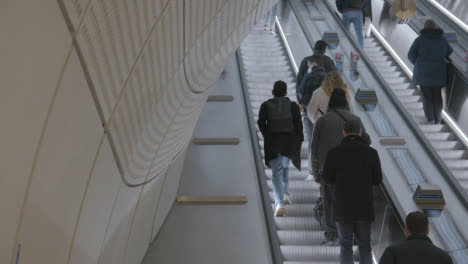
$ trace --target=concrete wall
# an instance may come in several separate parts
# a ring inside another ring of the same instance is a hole
[[[18,256],[21,264],[38,263],[56,264],[71,263],[140,263],[150,242],[157,233],[175,199],[186,147],[210,88],[234,51],[253,26],[273,4],[273,0],[78,0],[39,1],[5,0],[0,9],[0,59],[0,123],[2,127],[0,137],[0,235],[0,263],[15,263]]]

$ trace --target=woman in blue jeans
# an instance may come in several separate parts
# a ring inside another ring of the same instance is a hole
[[[447,74],[447,59],[454,51],[444,36],[444,31],[438,27],[434,21],[430,19],[425,22],[424,28],[420,31],[420,36],[416,38],[409,51],[408,58],[414,65],[413,76],[413,85],[420,85],[423,102],[423,106],[425,115],[429,123],[440,124],[443,106],[441,90],[446,84]]]

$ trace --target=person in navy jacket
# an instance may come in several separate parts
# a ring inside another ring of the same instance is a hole
[[[433,123],[437,124],[441,123],[441,115],[443,106],[441,90],[446,84],[447,80],[447,60],[453,51],[452,48],[444,36],[444,31],[437,26],[433,20],[430,19],[425,22],[424,28],[420,32],[420,36],[416,38],[408,53],[408,59],[414,64],[413,77],[413,85],[420,85],[423,101],[424,113],[429,123]]]

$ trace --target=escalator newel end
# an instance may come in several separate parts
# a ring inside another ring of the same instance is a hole
[[[422,209],[428,216],[433,217],[439,217],[446,203],[441,189],[439,185],[423,184],[419,184],[413,196],[413,199],[420,209]]]
[[[378,101],[378,99],[375,90],[364,90],[358,89],[358,90],[355,95],[355,100],[364,107],[366,111],[370,111],[374,110]]]
[[[324,33],[321,39],[325,41],[327,45],[330,50],[334,50],[337,49],[338,46],[340,41],[339,40],[338,33],[334,32],[324,32]]]

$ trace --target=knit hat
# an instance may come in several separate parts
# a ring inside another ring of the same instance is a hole
[[[349,107],[348,101],[347,101],[345,92],[344,90],[339,88],[335,88],[331,94],[329,102],[328,107],[333,109],[334,108],[344,108],[348,109]]]

